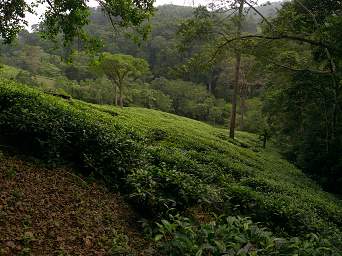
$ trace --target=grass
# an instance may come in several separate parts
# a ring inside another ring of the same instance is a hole
[[[150,218],[158,220],[168,217],[168,213],[190,215],[191,209],[198,213],[249,217],[255,222],[260,222],[277,235],[288,237],[305,237],[310,233],[315,233],[329,240],[332,252],[338,252],[341,248],[342,204],[340,200],[326,192],[294,166],[273,153],[262,149],[256,135],[238,131],[236,140],[229,140],[226,129],[216,128],[204,123],[154,110],[138,108],[121,108],[94,105],[74,100],[64,100],[44,94],[36,90],[4,80],[0,82],[0,132],[6,135],[6,142],[17,146],[19,141],[23,149],[52,163],[65,162],[72,162],[82,169],[84,173],[93,173],[107,182],[108,186],[118,189],[126,195],[136,208]]]

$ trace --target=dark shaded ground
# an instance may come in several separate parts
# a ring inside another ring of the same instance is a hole
[[[157,255],[150,247],[149,242],[142,237],[137,227],[137,217],[134,213],[118,194],[108,192],[100,185],[87,183],[67,169],[60,169],[49,170],[38,165],[30,163],[11,157],[4,157],[0,150],[0,255]]]

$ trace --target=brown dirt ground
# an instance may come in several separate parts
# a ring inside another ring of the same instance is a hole
[[[0,255],[125,255],[156,255],[149,242],[145,240],[139,232],[137,222],[138,218],[118,194],[108,192],[101,185],[85,183],[82,179],[74,174],[71,170],[60,168],[51,170],[35,164],[12,157],[5,157],[0,153]]]

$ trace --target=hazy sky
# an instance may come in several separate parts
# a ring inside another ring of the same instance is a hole
[[[160,5],[171,4],[178,5],[191,6],[195,5],[195,6],[200,4],[205,5],[211,2],[209,1],[211,0],[156,0],[155,4],[156,6]],[[40,23],[39,22],[39,16],[44,12],[44,8],[39,8],[41,9],[37,11],[38,13],[38,15],[37,16],[30,14],[27,15],[27,16],[29,23],[29,28],[34,24]],[[97,4],[95,0],[90,0],[89,3],[89,5],[93,7],[97,6]],[[269,1],[271,0],[259,0],[258,3],[261,4]],[[272,0],[275,1],[277,0]]]
[[[210,2],[210,0],[176,0],[156,0],[156,5],[170,4],[179,5],[183,5],[192,6],[194,2],[195,5],[201,4],[205,4]],[[259,0],[258,2],[261,4],[271,0]],[[277,0],[272,0],[275,1]]]

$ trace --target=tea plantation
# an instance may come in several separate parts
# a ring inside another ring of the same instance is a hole
[[[234,141],[229,139],[227,130],[214,127],[204,123],[154,110],[138,108],[122,108],[94,105],[71,99],[62,99],[8,80],[0,80],[0,144],[13,148],[21,153],[38,158],[53,166],[71,164],[84,176],[91,176],[104,183],[113,190],[120,191],[144,218],[145,235],[154,239],[159,253],[167,255],[342,255],[342,202],[334,196],[325,192],[302,172],[270,150],[263,150],[256,135],[240,132]]]

